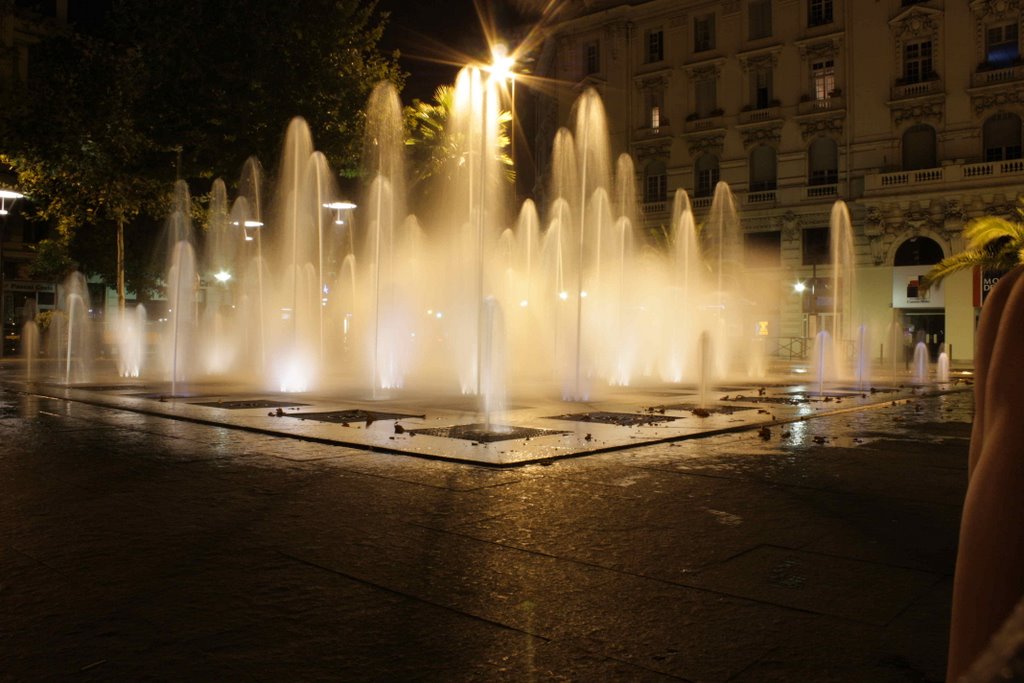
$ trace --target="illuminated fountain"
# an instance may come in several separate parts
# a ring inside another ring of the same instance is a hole
[[[638,229],[634,166],[629,155],[612,158],[603,104],[594,90],[583,92],[575,106],[573,127],[560,129],[554,139],[547,205],[512,206],[498,148],[504,82],[478,69],[465,69],[458,78],[449,132],[454,152],[425,223],[407,212],[401,104],[392,85],[377,86],[367,107],[366,186],[358,206],[343,202],[323,155],[315,150],[308,126],[298,118],[288,128],[274,194],[265,202],[261,168],[253,159],[245,164],[237,198],[230,200],[223,182],[215,183],[202,240],[193,228],[187,188],[180,182],[167,226],[166,317],[148,322],[141,307],[119,323],[119,371],[126,376],[169,382],[174,394],[182,383],[221,379],[275,391],[318,391],[356,398],[381,399],[399,395],[474,395],[487,424],[504,410],[506,393],[590,401],[617,387],[695,386],[704,404],[713,388],[725,381],[765,378],[767,350],[754,332],[763,304],[742,268],[742,234],[734,199],[726,183],[717,184],[704,223],[698,226],[686,191],[677,191],[663,244],[657,245]],[[856,363],[844,368],[837,346],[860,322],[854,296],[852,233],[847,208],[839,201],[832,214],[834,299],[833,328],[820,336],[815,358],[818,386],[853,377],[861,388],[867,384],[867,330],[860,324]],[[160,330],[159,354],[148,360],[140,350],[146,327]]]

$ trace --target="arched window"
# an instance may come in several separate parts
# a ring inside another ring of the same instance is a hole
[[[719,162],[717,157],[709,153],[705,153],[697,159],[694,167],[695,183],[694,197],[707,197],[712,195],[720,177],[719,170]]]
[[[918,124],[906,130],[902,138],[902,170],[913,170],[934,168],[938,165],[936,151],[936,134],[934,129],[926,124]]]
[[[756,192],[776,189],[777,179],[776,149],[766,145],[760,145],[752,150],[750,157],[749,172],[749,188],[750,192]]]
[[[984,157],[986,161],[994,161],[1021,158],[1021,120],[1018,115],[1007,113],[993,115],[986,121],[983,128],[983,137]]]
[[[941,246],[933,239],[921,236],[914,236],[906,240],[898,247],[894,256],[894,266],[919,265],[931,265],[940,262],[944,256]]]
[[[644,176],[644,202],[659,202],[666,201],[667,195],[667,176],[665,164],[662,160],[653,160],[646,165]]]
[[[825,185],[838,183],[838,147],[834,140],[824,137],[819,137],[812,142],[808,151],[808,185]]]

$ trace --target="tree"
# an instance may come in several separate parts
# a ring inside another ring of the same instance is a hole
[[[950,256],[933,267],[924,277],[924,285],[928,288],[956,272],[977,266],[992,272],[1007,272],[1024,261],[1024,199],[1020,199],[1020,204],[1016,209],[1019,220],[1009,220],[994,216],[985,216],[974,220],[965,228],[964,233],[967,243],[965,250]]]
[[[427,194],[426,188],[432,181],[449,182],[453,179],[460,160],[466,152],[466,143],[458,132],[451,130],[449,125],[455,105],[455,87],[450,85],[442,85],[435,90],[433,104],[416,99],[403,111],[407,133],[406,145],[410,147],[412,166],[412,190],[421,198]],[[510,145],[509,128],[512,118],[511,111],[502,110],[498,117],[497,157],[502,166],[506,180],[513,183],[515,179],[514,162],[508,152]]]
[[[267,0],[118,0],[112,9],[108,37],[123,41],[140,54],[148,77],[145,109],[146,133],[162,147],[180,149],[180,177],[209,182],[220,176],[231,185],[248,157],[257,156],[266,168],[275,168],[285,130],[292,117],[302,116],[310,125],[317,148],[325,154],[332,167],[343,176],[355,177],[359,171],[365,103],[374,85],[381,80],[403,81],[394,55],[384,56],[376,49],[387,17],[375,15],[376,0],[291,0],[287,3]],[[193,197],[207,191],[190,182]]]
[[[33,50],[29,79],[0,111],[0,132],[5,146],[0,158],[19,174],[19,188],[32,199],[37,219],[50,220],[57,230],[55,241],[88,271],[124,273],[124,235],[133,237],[132,255],[147,248],[168,210],[174,179],[186,178],[192,195],[202,201],[216,177],[233,183],[249,156],[256,156],[273,169],[288,122],[298,114],[310,123],[316,143],[337,171],[349,177],[358,174],[366,96],[379,79],[401,80],[394,56],[382,56],[376,48],[386,17],[375,15],[373,0],[113,0],[106,20],[90,28],[92,34],[58,35],[43,41]],[[139,259],[143,271],[129,272],[128,280],[142,288],[154,275]],[[105,231],[114,235],[113,248],[103,253],[89,247],[107,241]],[[116,254],[114,268],[107,268],[107,254]]]
[[[143,214],[159,211],[171,177],[169,158],[138,126],[135,114],[141,94],[142,65],[136,52],[115,50],[102,41],[85,35],[56,36],[40,45],[34,55],[32,79],[17,91],[1,119],[6,150],[1,159],[17,173],[19,188],[31,198],[31,217],[51,222],[57,233],[43,251],[47,261],[61,263],[60,250],[68,251],[76,231],[84,226],[117,232],[117,285],[119,300],[124,301],[123,233],[125,225]]]

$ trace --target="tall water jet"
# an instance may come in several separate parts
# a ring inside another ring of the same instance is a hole
[[[142,374],[145,359],[147,318],[145,306],[138,303],[133,309],[125,311],[118,319],[116,333],[118,355],[116,359],[119,377],[136,378]]]
[[[833,355],[838,366],[843,358],[844,340],[851,338],[853,328],[858,330],[861,313],[857,310],[855,274],[855,257],[852,225],[848,208],[843,200],[838,200],[833,205],[830,216],[830,253],[832,268],[831,285],[832,303],[830,331],[833,345]],[[855,358],[855,364],[860,359]]]
[[[383,82],[373,89],[367,107],[366,143],[364,157],[370,182],[364,204],[364,215],[368,215],[367,250],[363,259],[372,267],[373,329],[371,360],[371,388],[375,398],[378,391],[403,386],[405,370],[400,363],[406,358],[399,343],[409,332],[401,328],[399,314],[403,301],[397,289],[399,280],[398,242],[400,225],[405,217],[405,176],[402,152],[404,137],[401,122],[401,106],[397,92],[391,83]]]
[[[835,372],[834,347],[832,343],[831,336],[826,330],[821,330],[816,334],[812,352],[812,361],[814,365],[813,377],[817,387],[817,395],[823,395],[825,382],[835,380]]]
[[[940,383],[948,383],[950,379],[949,357],[947,353],[944,351],[939,354],[937,364],[936,381]]]
[[[711,348],[711,339],[708,331],[703,331],[699,334],[697,346],[697,365],[698,369],[697,378],[697,385],[698,403],[699,407],[704,408],[708,405],[709,399],[709,393],[711,378],[711,363],[712,359]]]
[[[93,357],[92,328],[88,311],[89,294],[84,275],[77,271],[68,276],[62,287],[63,295],[59,308],[64,324],[56,330],[63,338],[62,350],[63,376],[65,384],[89,381],[92,373]]]
[[[923,384],[928,381],[929,363],[929,354],[926,343],[922,341],[915,345],[913,357],[913,381],[917,384]]]
[[[870,372],[871,368],[870,351],[870,339],[866,325],[862,324],[858,326],[858,332],[855,355],[855,362],[854,373],[857,388],[862,390],[867,388],[870,382]]]
[[[480,405],[487,431],[494,431],[493,416],[505,410],[506,389],[505,325],[501,307],[496,298],[488,296],[485,301],[485,311],[484,334],[481,340],[482,367],[480,401]]]
[[[36,366],[40,351],[40,342],[39,327],[35,320],[30,319],[23,324],[22,331],[22,354],[25,360],[25,376],[27,381],[34,381],[36,372]]]

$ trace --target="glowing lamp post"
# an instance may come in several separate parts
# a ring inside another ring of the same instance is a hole
[[[6,314],[3,308],[4,296],[4,292],[6,285],[2,254],[3,242],[5,238],[3,229],[6,224],[6,219],[0,225],[0,357],[2,357],[4,352],[3,335],[3,329],[6,323]],[[15,201],[25,196],[15,191],[6,189],[0,189],[0,216],[6,217]]]

